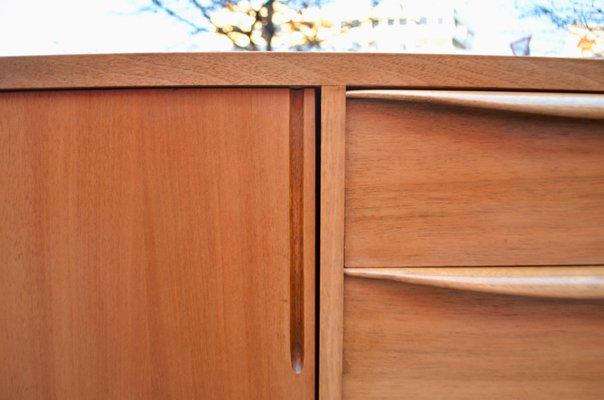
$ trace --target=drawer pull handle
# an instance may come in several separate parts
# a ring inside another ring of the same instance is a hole
[[[604,266],[584,266],[578,267],[568,266],[566,267],[459,267],[437,268],[345,268],[345,274],[349,276],[392,281],[461,290],[532,297],[541,297],[567,299],[604,299]]]
[[[347,98],[354,99],[386,100],[391,101],[422,102],[458,106],[527,113],[552,116],[589,119],[604,119],[604,95],[592,94],[580,94],[524,92],[463,91],[450,91],[442,90],[438,91],[424,90],[356,90],[347,92]]]
[[[304,90],[290,90],[290,115],[289,162],[290,184],[289,188],[290,202],[290,322],[290,352],[292,368],[295,374],[301,374],[304,366],[304,275],[304,181],[303,171],[304,167],[304,114],[299,111],[303,109],[304,95]]]

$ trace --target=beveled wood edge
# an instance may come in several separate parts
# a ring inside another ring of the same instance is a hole
[[[345,268],[346,276],[392,281],[404,283],[437,287],[459,290],[530,297],[536,297],[566,299],[604,299],[604,266],[556,266],[522,267],[515,266],[511,267],[457,267],[395,268]]]
[[[533,114],[562,117],[592,119],[604,119],[604,95],[598,94],[554,93],[522,92],[465,91],[459,90],[354,90],[346,92],[346,97],[350,99],[397,101],[404,102],[425,102],[455,106],[480,108],[493,110],[519,112]]]
[[[354,99],[411,102],[423,102],[455,106],[480,108],[493,110],[517,112],[551,116],[588,119],[604,119],[604,95],[598,94],[554,93],[523,92],[465,91],[451,90],[447,91],[427,90],[355,90],[347,92],[347,98]]]
[[[11,57],[0,57],[0,90],[161,87],[254,86],[318,86],[383,87],[446,89],[481,89],[604,92],[604,61],[576,59],[455,55],[336,53],[233,53],[114,54]]]
[[[320,400],[340,400],[342,396],[343,350],[343,319],[344,241],[344,185],[345,163],[345,86],[324,86],[321,90],[321,140],[320,187],[320,213],[319,282],[320,286],[319,297],[319,362],[318,391]]]

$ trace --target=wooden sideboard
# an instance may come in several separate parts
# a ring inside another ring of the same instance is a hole
[[[314,399],[480,399],[484,398],[601,399],[604,395],[604,61],[536,58],[371,54],[202,53],[19,57],[0,58],[0,399]]]

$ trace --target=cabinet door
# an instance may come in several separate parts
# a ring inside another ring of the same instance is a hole
[[[0,399],[308,399],[314,397],[314,159],[314,93],[310,90],[266,89],[206,89],[129,90],[0,93]]]

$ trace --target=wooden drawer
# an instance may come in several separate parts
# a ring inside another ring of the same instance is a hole
[[[346,188],[345,265],[351,267],[518,265],[571,265],[604,263],[604,123],[602,119],[602,95],[551,95],[456,92],[394,91],[386,99],[357,92],[349,92],[347,107],[346,148]]]
[[[473,292],[353,277],[346,277],[344,293],[344,363],[343,390],[345,399],[549,399],[604,399],[604,300],[577,300],[536,298]]]

